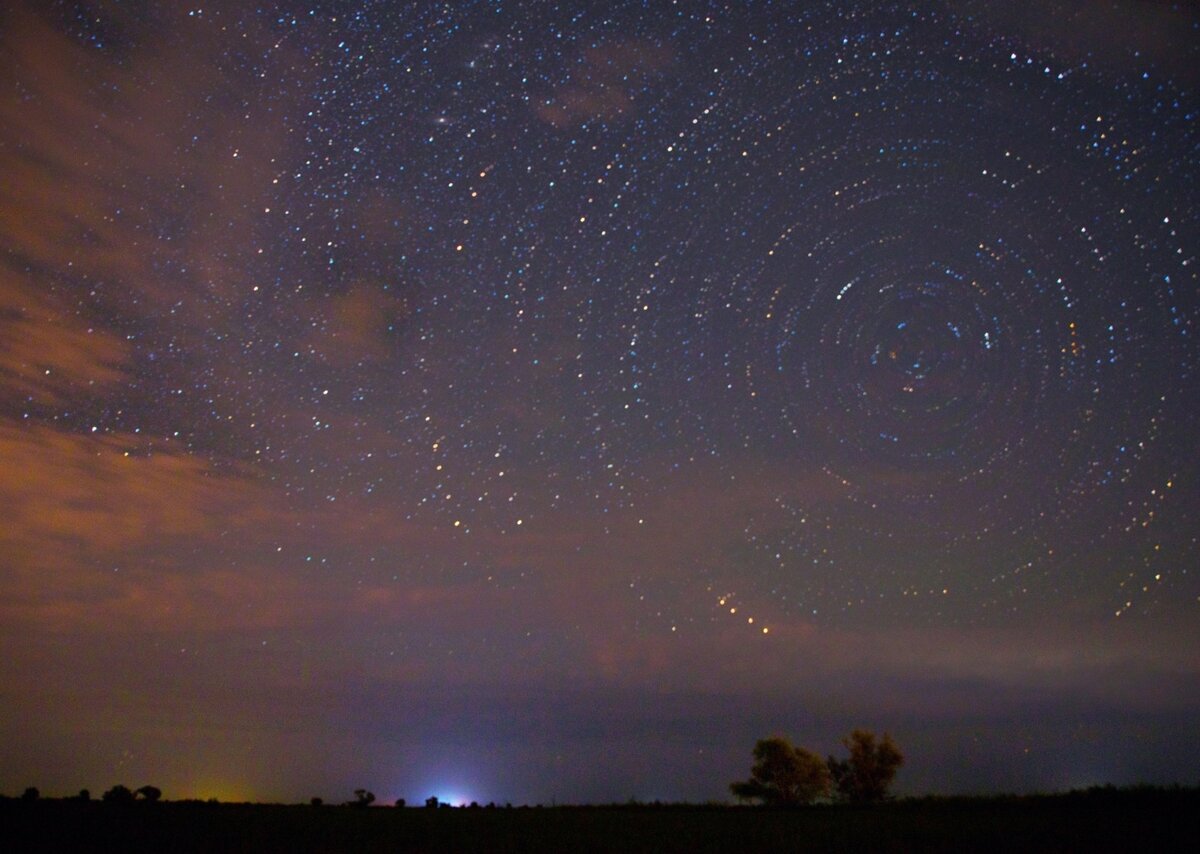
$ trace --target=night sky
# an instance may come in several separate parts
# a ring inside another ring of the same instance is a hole
[[[901,793],[1003,791],[1200,780],[1200,226],[1200,10],[1161,2],[700,3],[134,3],[4,3],[0,34],[0,791],[57,794],[154,783],[170,798],[343,800],[364,786],[381,798],[538,802],[727,799],[729,781],[747,776],[754,739],[780,732],[824,755],[855,725],[890,731],[910,758],[896,785]]]

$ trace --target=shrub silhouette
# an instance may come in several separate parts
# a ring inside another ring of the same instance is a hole
[[[395,800],[394,806],[398,808],[404,808],[406,805],[406,800],[403,798],[399,798]]]
[[[40,797],[40,790],[36,787],[30,786],[25,789],[20,799],[27,802],[37,801]]]
[[[424,805],[428,808],[433,808],[435,809],[439,807],[439,801],[436,796],[432,796],[427,798]]]
[[[350,802],[350,805],[363,808],[367,807],[376,800],[376,796],[372,792],[361,788],[354,791],[356,797],[355,801]]]
[[[126,804],[134,802],[134,793],[127,787],[119,783],[106,791],[102,796],[102,800],[107,803],[120,804]]]
[[[753,753],[755,760],[749,780],[730,784],[731,792],[740,799],[757,799],[768,805],[779,806],[793,806],[811,803],[818,798],[828,794],[831,784],[830,772],[825,762],[816,754],[802,747],[794,747],[787,738],[777,736],[756,742]]]
[[[149,803],[155,803],[161,799],[162,793],[160,789],[151,785],[144,785],[134,792],[135,799],[139,798]]]

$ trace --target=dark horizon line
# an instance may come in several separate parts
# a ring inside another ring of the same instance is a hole
[[[625,801],[544,803],[487,802],[451,803],[437,799],[436,805],[403,799],[403,804],[378,801],[365,804],[354,800],[326,801],[318,796],[305,801],[222,800],[216,797],[147,800],[143,798],[124,802],[111,802],[92,796],[87,788],[74,795],[44,795],[35,787],[29,787],[23,795],[0,794],[0,801],[30,804],[47,802],[88,804],[125,808],[137,805],[151,806],[166,804],[189,806],[240,806],[375,809],[387,810],[404,809],[566,809],[707,808],[791,810],[801,807],[826,808],[830,807],[867,808],[882,805],[937,801],[949,802],[962,801],[999,801],[1164,794],[1200,796],[1200,783],[1172,783],[1095,784],[1087,787],[1045,791],[940,794],[935,792],[890,796],[878,804],[854,804],[841,799],[828,798],[804,805],[773,805],[738,802],[734,800],[674,801],[629,799]],[[28,796],[29,789],[38,790],[32,798]]]

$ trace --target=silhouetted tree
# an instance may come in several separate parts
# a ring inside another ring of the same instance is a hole
[[[755,760],[749,780],[730,784],[731,792],[740,799],[757,799],[768,805],[790,806],[808,804],[829,792],[831,781],[828,766],[819,756],[804,748],[793,746],[788,739],[779,736],[757,741],[753,753]]]
[[[356,797],[355,801],[351,802],[351,806],[362,807],[367,807],[376,800],[375,795],[368,790],[359,788],[354,791]]]
[[[312,797],[310,800],[310,805],[316,807],[322,806],[324,802],[321,797]]]
[[[151,785],[145,785],[137,789],[134,795],[135,799],[140,798],[149,803],[155,803],[161,799],[162,793],[160,789]]]
[[[77,800],[86,802],[91,800],[91,794],[89,789],[84,788],[79,791],[76,797]]]
[[[877,743],[874,733],[867,730],[855,729],[850,735],[842,739],[842,743],[850,752],[848,760],[839,760],[832,756],[827,759],[828,770],[839,795],[851,803],[874,803],[885,799],[897,771],[904,764],[904,756],[889,734],[884,732],[882,740]]]
[[[106,791],[101,797],[104,802],[116,804],[123,804],[132,803],[134,799],[134,793],[127,787],[119,783]]]
[[[439,807],[439,800],[436,795],[431,797],[427,798],[424,805],[428,808],[433,808],[435,809]]]
[[[396,808],[404,808],[406,805],[406,800],[403,798],[397,798],[394,804]]]
[[[36,787],[31,786],[26,788],[22,794],[21,798],[23,801],[30,802],[38,800],[40,797],[40,790]]]

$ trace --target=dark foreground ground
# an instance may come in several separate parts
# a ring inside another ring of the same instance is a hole
[[[6,851],[235,852],[547,852],[633,852],[898,851],[989,852],[1200,851],[1200,789],[1139,791],[1096,791],[1066,795],[1013,798],[912,800],[872,807],[824,806],[793,810],[696,806],[479,809],[369,808],[187,803],[113,805],[94,802],[0,800],[0,848]]]

